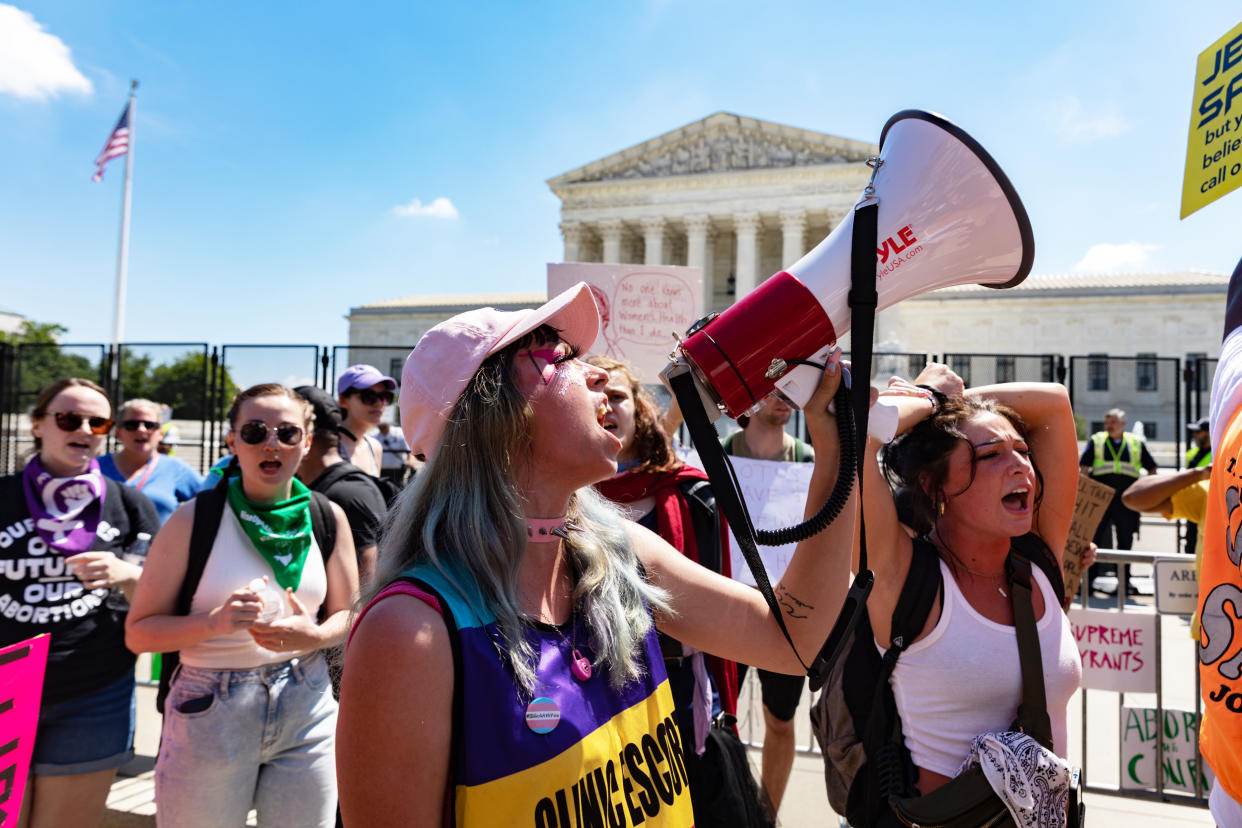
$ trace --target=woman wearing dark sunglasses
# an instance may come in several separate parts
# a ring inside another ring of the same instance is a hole
[[[203,487],[204,478],[178,457],[162,454],[158,450],[161,438],[160,407],[157,403],[144,399],[131,399],[120,407],[116,433],[121,447],[116,453],[100,457],[100,467],[105,476],[138,489],[155,504],[161,524],[167,520],[179,503],[189,500]]]
[[[340,452],[345,459],[372,476],[379,477],[381,473],[383,448],[381,443],[367,432],[377,429],[385,410],[393,401],[397,383],[370,364],[350,365],[337,380],[338,401],[345,418],[340,428]]]
[[[21,472],[0,479],[0,646],[7,646],[46,632],[51,638],[31,768],[33,783],[24,802],[23,825],[94,825],[99,823],[115,771],[132,757],[134,726],[134,655],[124,646],[124,602],[108,600],[113,588],[130,594],[141,570],[122,559],[127,550],[156,533],[160,522],[148,498],[103,477],[96,456],[112,425],[110,400],[101,388],[88,380],[69,378],[41,390],[30,416],[35,452]]]
[[[335,546],[325,554],[316,541],[311,512],[311,492],[293,477],[310,445],[314,418],[309,404],[285,386],[264,383],[238,394],[229,410],[228,444],[236,459],[219,484],[227,501],[187,615],[176,614],[176,601],[186,579],[195,511],[205,501],[201,497],[178,507],[155,541],[134,598],[126,640],[134,651],[180,651],[180,664],[165,704],[161,748],[156,765],[157,822],[162,826],[242,825],[253,806],[261,826],[333,826],[336,800],[334,749],[335,710],[323,649],[342,641],[358,583],[355,556],[348,524],[340,507],[330,506],[335,525]]]

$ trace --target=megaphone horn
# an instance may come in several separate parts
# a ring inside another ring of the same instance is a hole
[[[1020,284],[1029,273],[1035,251],[1028,215],[1010,182],[994,159],[966,131],[939,115],[919,110],[903,110],[885,124],[872,180],[859,203],[878,202],[876,266],[879,311],[905,299],[943,287],[973,283],[1000,289]],[[804,406],[818,386],[820,372],[811,366],[797,366],[783,373],[778,360],[794,365],[799,359],[822,363],[836,340],[850,329],[851,244],[854,216],[852,210],[828,237],[787,270],[775,274],[727,310],[698,324],[677,349],[694,370],[697,385],[713,420],[720,410],[735,418],[757,407],[774,388],[798,406]],[[676,359],[664,372],[677,369]]]

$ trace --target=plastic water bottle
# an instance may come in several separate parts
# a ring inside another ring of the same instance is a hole
[[[258,621],[264,623],[269,623],[287,614],[286,613],[284,592],[264,576],[253,580],[249,584],[250,589],[260,596],[262,607]]]
[[[123,560],[137,565],[141,568],[144,564],[149,551],[152,536],[149,533],[141,532],[136,535],[135,541],[129,547],[125,549],[122,556]]]

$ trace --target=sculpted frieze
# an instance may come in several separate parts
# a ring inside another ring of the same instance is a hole
[[[712,135],[690,136],[676,144],[637,158],[624,161],[607,169],[587,174],[577,180],[588,181],[662,177],[702,173],[758,169],[770,169],[855,162],[864,160],[863,156],[837,148],[818,145],[785,137],[742,133],[719,133]]]

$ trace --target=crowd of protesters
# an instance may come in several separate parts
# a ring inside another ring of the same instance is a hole
[[[574,817],[578,778],[596,768],[638,762],[657,783],[639,805],[648,820],[700,826],[742,824],[721,813],[703,759],[713,728],[731,727],[748,664],[761,685],[766,733],[757,793],[770,823],[779,807],[792,763],[793,716],[803,695],[803,671],[758,592],[732,580],[728,531],[705,473],[684,463],[673,436],[679,412],[661,412],[631,366],[608,357],[579,358],[600,324],[589,290],[580,286],[531,311],[474,310],[434,327],[410,355],[400,383],[369,365],[353,365],[339,376],[335,396],[315,386],[256,385],[238,394],[228,411],[227,457],[206,477],[169,452],[168,417],[159,402],[131,398],[114,411],[106,391],[87,380],[65,379],[42,390],[30,413],[34,449],[21,473],[3,478],[0,556],[0,646],[50,632],[51,646],[24,812],[30,825],[99,824],[115,771],[133,757],[136,652],[164,653],[163,729],[155,776],[160,826],[241,824],[253,808],[261,825],[350,825],[480,823],[516,813],[538,825]],[[1139,510],[1209,523],[1213,428],[1197,422],[1184,473],[1164,474],[1115,408],[1079,454],[1067,396],[1061,386],[1032,384],[966,389],[951,371],[934,365],[915,381],[894,380],[879,394],[900,411],[899,440],[866,465],[868,542],[879,583],[869,603],[880,647],[913,551],[921,544],[939,557],[946,590],[891,679],[922,794],[948,782],[975,734],[1007,728],[1016,702],[1014,682],[964,695],[960,649],[1015,624],[1001,576],[1014,537],[1060,564],[1080,472],[1117,491],[1096,541],[1101,548],[1129,549]],[[838,475],[839,441],[828,403],[841,380],[835,353],[803,418],[810,445],[789,434],[790,406],[773,397],[723,443],[728,454],[755,461],[808,463],[807,512],[819,509]],[[815,653],[842,604],[855,551],[853,501],[843,517],[800,546],[788,569],[773,578],[778,593],[804,609],[785,618],[798,653]],[[1065,705],[1080,681],[1073,642],[1048,577],[1033,578],[1054,742],[1065,757]],[[949,619],[954,603],[966,606],[985,624],[968,629]],[[890,485],[906,493],[898,509]]]

